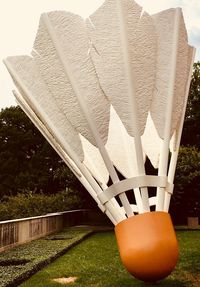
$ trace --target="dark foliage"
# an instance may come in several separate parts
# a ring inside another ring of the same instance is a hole
[[[175,223],[180,224],[186,223],[186,218],[189,216],[200,216],[200,152],[197,148],[193,147],[183,147],[183,145],[180,149],[176,172],[175,183],[175,188],[171,203],[171,212],[173,216]]]
[[[187,145],[196,146],[199,150],[200,146],[200,62],[198,62],[194,64],[194,68],[193,73],[190,89],[188,101],[184,126],[182,138],[182,145]]]
[[[39,132],[19,107],[10,107],[1,111],[0,116],[0,192],[1,198],[6,195],[14,195],[25,190],[30,190],[36,192],[54,193],[63,188],[64,184],[54,177],[54,173],[56,169],[63,165],[61,160]]]
[[[20,192],[31,191],[37,193],[53,194],[68,187],[71,188],[80,188],[78,181],[68,168],[28,118],[18,106],[3,109],[0,114],[0,197],[11,195],[15,195]]]

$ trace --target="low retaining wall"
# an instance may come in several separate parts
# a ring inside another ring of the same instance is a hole
[[[199,227],[199,218],[197,217],[188,217],[187,219],[187,223],[189,228],[193,228],[194,229]]]
[[[5,221],[0,222],[0,252],[13,247],[17,245],[22,244],[35,239],[48,235],[48,234],[62,230],[64,227],[78,225],[102,225],[109,224],[109,222],[103,214],[97,211],[93,210],[73,210],[59,213],[49,214],[42,216]]]

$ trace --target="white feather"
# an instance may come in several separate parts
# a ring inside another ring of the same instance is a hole
[[[102,87],[125,127],[130,136],[134,137],[134,146],[137,164],[138,174],[145,174],[143,155],[140,136],[143,134],[154,88],[156,55],[156,40],[153,21],[147,13],[142,13],[142,8],[132,0],[106,0],[102,6],[93,14],[87,22],[87,24],[92,43],[91,55],[95,65],[99,78]],[[144,210],[149,211],[147,189],[143,189],[142,192]],[[112,154],[112,160],[120,156],[116,153]],[[135,169],[132,163],[132,173]],[[125,167],[128,168],[127,162]]]
[[[124,177],[127,178],[133,177],[138,173],[137,166],[136,157],[135,153],[134,140],[127,132],[124,126],[119,117],[115,111],[113,107],[111,107],[110,116],[110,122],[109,129],[108,140],[106,144],[106,148],[115,166]]]
[[[154,18],[158,42],[157,71],[155,87],[155,91],[151,107],[151,116],[160,138],[164,139],[164,134],[167,118],[167,110],[169,95],[169,86],[171,82],[171,76],[173,72],[174,65],[171,64],[173,60],[172,55],[175,48],[176,50],[175,76],[174,83],[173,106],[170,136],[171,137],[175,130],[181,117],[185,100],[185,84],[187,81],[189,74],[189,68],[192,60],[188,61],[189,53],[189,48],[185,26],[182,14],[180,16],[178,27],[175,27],[176,23],[175,19],[177,11],[177,9],[170,9],[151,16]],[[176,28],[178,31],[177,47],[172,39]]]
[[[93,145],[86,139],[82,136],[80,134],[80,140],[81,138],[82,145],[84,152],[84,163],[87,167],[88,169],[94,177],[99,183],[102,187],[103,188],[106,186],[109,179],[109,174],[107,170],[98,148]]]
[[[99,85],[97,76],[91,60],[88,54],[89,42],[83,19],[79,16],[62,11],[58,11],[42,15],[32,54],[36,60],[42,75],[57,104],[74,127],[84,136],[96,146],[96,142],[91,132],[86,119],[77,99],[77,91],[86,103],[88,111],[96,125],[99,133],[104,143],[107,139],[109,116],[109,105]],[[49,32],[47,25],[47,19],[50,24],[56,37],[53,39]],[[62,51],[63,59],[61,60],[57,52],[57,47],[61,47]],[[63,66],[64,63],[67,66],[69,74],[66,70]]]
[[[188,47],[187,65],[186,68],[186,80],[187,81],[183,82],[185,97],[184,96],[183,108],[181,112],[180,111],[181,116],[178,120],[176,125],[175,128],[174,134],[170,142],[170,148],[171,152],[176,151],[179,149],[181,135],[183,126],[183,122],[185,113],[185,111],[187,104],[188,94],[189,96],[188,89],[188,80],[190,84],[191,76],[191,66],[193,66],[194,56],[195,50],[193,47],[189,46]]]
[[[67,119],[60,110],[57,106],[55,101],[43,80],[33,58],[26,56],[18,56],[14,57],[10,57],[5,60],[5,63],[15,83],[19,90],[25,98],[27,102],[45,123],[48,127],[50,122],[53,129],[50,130],[52,134],[56,133],[59,139],[65,147],[65,141],[69,144],[74,152],[79,158],[82,162],[84,156],[80,139],[78,134]],[[39,111],[37,107],[39,105],[40,109]]]
[[[142,13],[142,8],[132,0],[119,1],[117,0],[106,0],[104,4],[93,14],[87,22],[87,24],[92,43],[91,55],[97,71],[101,85],[106,94],[122,121],[128,132],[132,136],[136,135],[133,127],[132,112],[133,110],[131,97],[135,97],[136,108],[138,115],[139,133],[143,133],[146,122],[147,115],[149,110],[154,87],[156,63],[156,41],[153,22],[150,16],[146,13]],[[121,2],[123,15],[120,15],[118,2]],[[133,81],[133,86],[134,94],[130,94],[129,88]],[[124,59],[128,56],[128,64]],[[121,23],[121,18],[124,18],[124,23]],[[127,73],[128,69],[131,77]]]
[[[157,169],[159,165],[159,161],[160,151],[163,141],[159,136],[153,122],[150,114],[149,113],[147,120],[147,122],[144,133],[142,137],[142,141],[143,149],[144,152],[147,156],[151,162],[154,168]]]

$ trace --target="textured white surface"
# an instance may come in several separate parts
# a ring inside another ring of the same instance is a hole
[[[158,42],[157,51],[158,49],[157,66],[157,71],[154,96],[151,107],[151,116],[152,118],[158,133],[161,138],[164,138],[164,134],[167,116],[168,93],[169,87],[172,71],[173,64],[172,63],[172,50],[177,49],[177,56],[176,71],[174,91],[173,100],[173,108],[171,126],[171,137],[180,120],[185,100],[185,85],[187,81],[188,77],[188,71],[191,63],[188,63],[189,49],[187,38],[187,33],[185,27],[184,20],[181,13],[181,17],[178,29],[178,43],[177,48],[173,41],[173,35],[176,28],[175,25],[175,21],[176,9],[170,9],[159,13],[152,16],[155,22],[155,24]]]
[[[110,117],[109,136],[106,144],[106,148],[113,163],[120,173],[126,178],[132,177],[138,174],[136,159],[134,143],[134,139],[128,134],[124,126],[119,117],[113,108],[111,106]]]
[[[53,133],[57,132],[62,135],[63,146],[65,141],[68,143],[80,159],[83,160],[83,152],[81,142],[77,132],[71,125],[65,116],[60,110],[56,104],[55,100],[51,93],[47,88],[45,84],[35,63],[34,59],[28,56],[19,56],[15,57],[8,57],[7,62],[11,64],[12,68],[15,72],[23,84],[30,93],[25,92],[20,82],[16,79],[15,75],[13,75],[11,70],[9,71],[15,82],[18,88],[22,93],[33,110],[35,110],[39,117],[43,120],[43,115],[44,113],[54,127]],[[38,103],[42,112],[38,112],[35,107],[34,100]],[[47,122],[44,124],[48,126]]]
[[[108,124],[109,118],[109,105],[99,85],[97,77],[91,60],[88,54],[89,42],[83,20],[81,17],[62,11],[57,12],[51,12],[47,14],[56,35],[58,42],[62,49],[65,60],[76,83],[77,88],[80,92],[87,105],[88,111],[96,125],[104,143],[107,139]],[[39,28],[34,45],[34,49],[32,53],[37,62],[41,73],[48,87],[60,108],[74,127],[83,135],[94,144],[96,143],[90,131],[88,124],[80,107],[74,90],[74,87],[70,81],[69,75],[66,75],[61,62],[56,52],[55,43],[53,43],[43,20],[43,16],[41,16]]]
[[[151,162],[154,168],[158,168],[159,164],[159,162],[160,152],[163,140],[160,138],[155,127],[150,114],[149,113],[147,120],[147,122],[144,133],[142,137],[142,141],[143,149],[144,152],[147,156]]]
[[[93,60],[103,89],[117,112],[130,135],[134,136],[134,132],[132,117],[132,101],[131,97],[135,97],[137,107],[135,107],[138,113],[139,131],[141,135],[143,133],[150,104],[153,91],[155,77],[156,47],[156,41],[154,31],[153,21],[147,13],[142,13],[142,8],[131,0],[125,0],[122,2],[123,6],[123,13],[126,20],[124,24],[128,43],[125,43],[127,47],[126,55],[124,55],[124,45],[123,40],[124,36],[124,32],[120,24],[119,8],[116,0],[106,0],[104,4],[87,20],[87,25],[92,42],[91,51],[91,55]],[[130,95],[129,90],[130,83],[128,79],[127,70],[131,71],[132,75],[131,81],[134,83],[134,94]],[[127,68],[124,58],[128,55],[130,61]]]
[[[96,180],[97,180],[102,187],[106,186],[107,183],[109,178],[109,174],[106,168],[103,160],[100,153],[98,148],[93,145],[86,139],[82,136],[80,134],[80,138],[81,140],[84,153],[84,163],[87,167]]]
[[[184,87],[183,104],[183,108],[181,112],[180,113],[180,117],[177,122],[177,126],[176,124],[174,135],[171,140],[170,145],[170,149],[171,151],[175,151],[179,149],[180,141],[179,137],[181,136],[183,123],[181,120],[183,113],[185,113],[185,106],[187,105],[188,93],[188,80],[190,81],[191,66],[193,65],[193,60],[194,48],[190,46],[188,46],[187,64],[186,69],[186,78],[185,82],[182,83]]]
[[[13,93],[15,97],[17,102],[22,109],[29,118],[30,118],[34,125],[35,125],[45,138],[55,150],[64,161],[65,162],[66,162],[69,167],[78,178],[80,179],[82,176],[81,172],[80,172],[74,162],[66,152],[61,145],[55,138],[52,134],[53,133],[49,130],[49,126],[45,125],[44,124],[41,120],[36,114],[31,107],[26,101],[26,97],[22,92],[20,93],[14,90]]]

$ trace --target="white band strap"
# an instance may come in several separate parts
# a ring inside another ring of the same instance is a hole
[[[124,192],[135,188],[144,187],[158,187],[167,188],[167,192],[172,193],[173,189],[173,184],[169,184],[167,181],[167,177],[163,176],[157,176],[146,175],[142,176],[139,176],[126,179],[123,180],[116,183],[112,185],[108,188],[97,195],[102,205],[103,204],[104,204],[114,197]]]

